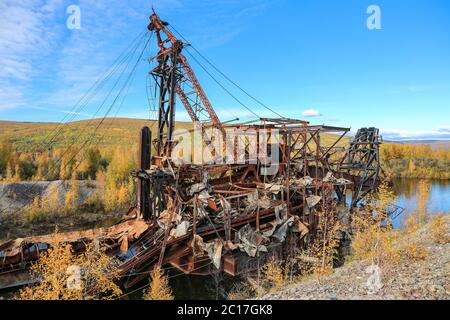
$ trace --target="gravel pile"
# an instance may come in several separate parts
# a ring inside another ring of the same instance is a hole
[[[258,299],[265,300],[300,300],[304,299],[321,300],[347,300],[360,299],[369,300],[374,299],[378,300],[417,299],[443,299],[448,300],[450,296],[450,243],[444,244],[437,244],[427,239],[427,225],[416,234],[416,239],[428,249],[428,255],[424,260],[416,261],[401,261],[398,265],[380,269],[381,288],[371,293],[367,284],[368,280],[373,274],[366,272],[371,263],[364,261],[355,261],[335,270],[332,274],[316,279],[310,279],[293,285],[281,291],[268,294]],[[446,217],[447,226],[450,234],[450,218]]]

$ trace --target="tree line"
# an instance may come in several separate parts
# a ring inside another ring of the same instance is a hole
[[[74,199],[78,197],[79,187],[76,182],[81,180],[90,181],[96,184],[97,188],[102,189],[101,194],[94,194],[92,206],[103,207],[108,211],[119,209],[130,205],[134,196],[134,181],[130,174],[131,170],[136,167],[136,148],[116,147],[89,147],[79,152],[81,146],[74,146],[64,149],[55,149],[38,152],[19,152],[10,142],[1,142],[0,147],[0,179],[4,182],[68,180],[72,182],[71,191],[65,196],[73,199],[67,201],[66,206],[70,203],[75,203]],[[47,209],[49,200],[34,198],[34,209]],[[59,197],[55,194],[54,198]]]
[[[384,143],[381,148],[381,160],[383,169],[388,176],[399,178],[443,179],[450,179],[450,150],[440,149],[434,149],[427,145],[418,145],[391,143]]]
[[[5,182],[71,180],[73,185],[67,196],[66,210],[70,208],[69,203],[75,204],[79,196],[78,185],[74,182],[83,180],[92,181],[101,190],[100,194],[96,194],[87,205],[91,206],[93,211],[111,211],[132,205],[135,193],[134,181],[130,174],[131,170],[136,167],[137,146],[104,147],[90,146],[79,152],[81,146],[73,145],[68,148],[56,148],[39,152],[19,151],[11,142],[3,141],[0,145],[0,179]],[[390,177],[415,178],[450,179],[450,150],[435,150],[427,145],[417,145],[390,143],[384,143],[381,148],[381,159],[384,172]],[[48,205],[44,204],[42,199],[34,199],[34,211],[47,211]]]

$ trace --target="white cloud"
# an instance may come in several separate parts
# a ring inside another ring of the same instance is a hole
[[[23,100],[23,88],[19,86],[15,86],[10,84],[9,82],[5,80],[0,78],[0,111],[14,108],[21,104]]]
[[[400,141],[409,140],[450,140],[450,126],[444,126],[439,128],[430,130],[414,130],[416,131],[408,130],[401,130],[379,129],[382,135],[384,140]]]
[[[313,109],[309,109],[302,112],[302,114],[303,117],[317,117],[321,116],[321,115],[320,111]]]
[[[46,2],[37,0],[7,0],[0,2],[0,19],[1,23],[0,32],[0,84],[2,88],[0,91],[0,110],[4,110],[18,106],[25,103],[24,93],[27,89],[37,72],[36,67],[36,63],[41,62],[52,49],[58,30],[48,22],[53,21],[55,12],[61,3],[61,0],[51,0]]]
[[[70,30],[66,29],[67,6],[74,3],[69,0],[0,0],[0,110],[23,107],[30,105],[55,109],[65,112],[81,97],[139,32],[145,31],[153,0],[115,1],[79,0],[75,2],[81,9],[81,30]],[[154,4],[156,9],[163,19],[183,10],[185,17],[196,14],[196,19],[184,18],[172,22],[180,25],[181,30],[189,40],[201,47],[218,46],[228,41],[241,31],[243,25],[242,18],[256,17],[266,6],[266,0],[250,0],[244,4],[239,1],[220,0],[210,1],[159,0]],[[239,117],[247,117],[250,113],[240,112]],[[102,91],[107,91],[112,86],[108,84]],[[182,31],[187,24],[187,31]]]

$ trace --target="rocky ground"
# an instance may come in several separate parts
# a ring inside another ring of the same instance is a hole
[[[319,278],[312,278],[293,285],[281,291],[270,293],[259,299],[266,300],[273,300],[288,299],[292,300],[307,299],[324,299],[328,300],[357,299],[374,299],[378,300],[409,299],[450,299],[450,243],[444,244],[438,244],[428,239],[428,225],[417,232],[416,237],[428,250],[427,258],[418,261],[404,260],[394,266],[382,267],[380,278],[382,287],[376,293],[370,293],[367,284],[368,280],[371,275],[367,270],[371,263],[364,261],[353,261],[335,270],[332,274]],[[450,220],[447,215],[446,220],[447,229],[450,234]]]

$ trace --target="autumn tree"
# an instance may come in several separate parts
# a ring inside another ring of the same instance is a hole
[[[405,227],[407,231],[411,233],[416,231],[420,227],[426,223],[428,219],[428,203],[431,190],[431,185],[429,181],[425,180],[421,180],[417,185],[417,189],[416,194],[417,204],[416,208],[412,214],[405,219]]]
[[[36,171],[36,167],[35,167],[33,159],[31,155],[26,153],[21,153],[19,157],[19,169],[18,174],[21,180],[26,180],[31,179],[34,175]]]
[[[428,145],[418,145],[394,143],[384,143],[381,147],[381,158],[384,170],[389,176],[405,178],[422,178],[445,179],[450,179],[450,150],[440,149],[433,149]]]
[[[151,280],[149,289],[144,295],[144,300],[173,300],[174,298],[171,288],[170,288],[167,276],[164,276],[163,271],[158,267],[156,267],[151,271],[150,276]]]
[[[66,192],[64,202],[64,209],[66,213],[74,212],[73,211],[77,208],[80,197],[80,188],[79,181],[77,180],[72,180],[70,186],[70,188],[68,192]]]
[[[14,173],[9,162],[7,164],[5,175],[5,179],[8,181],[12,181],[14,176]]]
[[[271,257],[268,261],[263,267],[262,269],[264,276],[264,284],[271,289],[275,290],[279,290],[286,284],[287,280],[286,276],[281,266],[281,262],[276,259],[275,257]]]
[[[353,216],[352,225],[353,234],[352,247],[355,257],[362,259],[370,259],[373,263],[380,264],[395,262],[399,260],[399,253],[393,245],[398,236],[397,232],[393,232],[389,216],[392,205],[397,198],[387,185],[386,183],[382,183],[378,188],[376,193],[370,195],[368,201],[367,205],[364,209],[358,210],[358,214]]]
[[[136,167],[135,158],[130,155],[129,151],[119,149],[115,151],[110,162],[104,178],[105,180],[105,195],[104,199],[107,210],[112,210],[125,207],[130,205],[132,200],[134,197],[134,183],[130,175],[131,170]]]
[[[36,285],[31,285],[21,289],[15,298],[22,300],[81,300],[104,299],[117,299],[122,293],[121,289],[114,281],[118,279],[119,273],[115,261],[106,254],[104,249],[94,244],[87,244],[85,252],[78,254],[74,253],[71,246],[55,240],[52,244],[52,247],[46,252],[42,253],[39,260],[30,267],[30,277],[39,283]],[[54,238],[58,239],[57,234]]]
[[[79,151],[76,146],[70,146],[68,149],[61,153],[60,157],[59,178],[63,180],[67,180],[71,177],[76,165],[77,160],[76,158]]]
[[[53,212],[58,211],[61,207],[61,197],[60,186],[58,183],[54,182],[48,187],[47,194],[48,192],[46,202],[42,203],[46,205],[42,207],[47,208],[49,212]]]
[[[4,141],[0,143],[0,175],[7,173],[5,172],[9,163],[10,158],[12,151],[12,144],[6,141]]]

